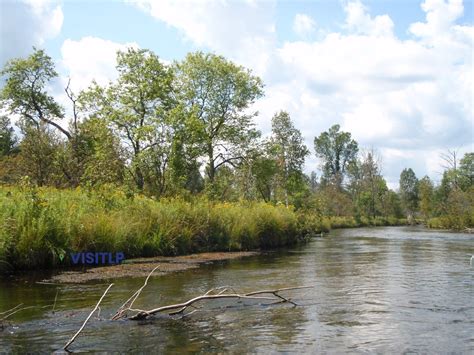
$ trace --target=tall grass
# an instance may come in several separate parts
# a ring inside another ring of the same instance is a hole
[[[70,252],[91,251],[124,252],[127,258],[142,256],[171,255],[208,251],[244,250],[279,247],[296,243],[300,238],[298,218],[293,211],[282,206],[274,206],[261,202],[215,203],[203,198],[196,198],[191,201],[180,199],[155,200],[141,196],[130,196],[118,189],[106,186],[98,190],[90,191],[78,188],[74,190],[59,190],[51,188],[26,187],[0,187],[0,269],[12,269],[55,266],[61,264],[62,257],[68,257]]]
[[[365,225],[394,225],[404,221],[380,218],[356,220],[352,217],[324,217],[309,213],[295,212],[290,208],[259,202],[244,201],[236,203],[214,202],[198,197],[188,200],[178,198],[155,200],[139,195],[130,195],[118,188],[107,186],[92,190],[78,188],[73,190],[48,188],[38,188],[25,184],[18,187],[0,187],[0,271],[33,268],[44,268],[67,264],[69,253],[74,252],[124,252],[127,258],[163,255],[175,255],[207,251],[231,251],[273,248],[290,245],[334,228],[355,227]]]

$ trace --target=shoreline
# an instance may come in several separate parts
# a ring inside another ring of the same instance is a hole
[[[244,251],[242,252],[209,252],[192,254],[180,256],[164,256],[145,258],[136,258],[127,260],[126,262],[118,265],[102,266],[90,268],[78,271],[75,270],[61,271],[47,279],[40,281],[40,283],[71,284],[80,284],[93,281],[101,281],[111,279],[130,277],[146,277],[155,267],[159,266],[153,275],[164,275],[175,272],[193,269],[205,264],[221,261],[227,261],[258,255],[262,252],[256,251]]]

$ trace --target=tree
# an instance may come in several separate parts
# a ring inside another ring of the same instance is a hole
[[[342,184],[346,169],[349,164],[356,159],[358,151],[358,145],[356,141],[351,138],[351,134],[347,132],[339,132],[340,126],[337,124],[331,127],[327,132],[323,132],[320,136],[314,139],[314,145],[316,156],[322,160],[324,177],[326,180],[334,183],[340,188]]]
[[[0,116],[0,158],[4,156],[10,155],[14,150],[17,140],[14,134],[13,128],[10,125],[10,119],[6,116]]]
[[[40,122],[38,128],[27,125],[23,129],[24,137],[20,144],[19,163],[22,175],[26,175],[30,177],[32,181],[39,186],[51,184],[59,185],[57,163],[57,156],[59,148],[59,138],[49,128],[46,123]]]
[[[34,48],[33,53],[25,59],[14,59],[9,61],[1,72],[6,78],[5,84],[0,94],[1,105],[11,114],[19,115],[27,124],[33,125],[39,129],[41,123],[45,123],[56,128],[70,140],[73,135],[59,125],[56,121],[64,118],[63,108],[46,92],[46,86],[50,81],[58,76],[54,68],[54,64],[52,60],[44,51]]]
[[[206,172],[210,183],[214,182],[217,170],[224,165],[236,166],[242,160],[249,145],[256,140],[259,134],[254,128],[252,119],[257,113],[247,112],[253,102],[263,95],[263,85],[259,78],[252,75],[250,70],[240,67],[220,56],[195,52],[187,55],[184,60],[176,65],[177,75],[176,86],[180,101],[189,116],[194,117],[193,124],[199,143],[201,154],[207,158]]]
[[[433,213],[434,197],[434,186],[431,180],[427,175],[420,180],[418,185],[419,195],[419,205],[420,211],[425,221],[429,219]]]
[[[459,169],[459,173],[460,187],[463,191],[467,191],[470,188],[474,186],[474,152],[469,152],[471,153],[466,153],[460,161]]]
[[[92,186],[110,183],[115,184],[119,184],[123,182],[125,163],[121,153],[120,142],[107,125],[106,121],[95,118],[91,118],[77,124],[77,138],[82,144],[82,155],[84,155],[81,178],[81,184]]]
[[[313,194],[317,189],[318,187],[319,186],[317,174],[315,171],[311,171],[309,178],[310,190]]]
[[[401,173],[399,182],[400,188],[401,199],[409,220],[413,219],[418,206],[418,180],[414,172],[411,168],[407,168],[409,169],[404,169]]]
[[[269,202],[272,200],[274,192],[275,179],[278,169],[276,161],[263,152],[260,155],[255,157],[252,161],[252,165],[251,167],[253,176],[255,176],[255,185],[258,192],[265,202]]]
[[[272,117],[272,135],[270,141],[271,149],[275,158],[279,173],[279,184],[283,191],[286,206],[288,206],[289,200],[289,194],[294,194],[301,188],[304,176],[303,169],[305,158],[309,153],[308,149],[304,144],[301,132],[295,128],[288,113],[284,111],[281,111]]]
[[[364,154],[360,160],[352,161],[348,167],[348,173],[350,180],[349,189],[352,195],[358,215],[362,215],[366,216],[375,217],[382,214],[386,209],[384,205],[387,203],[387,195],[388,189],[385,180],[381,174],[380,160],[374,150],[370,150]]]
[[[165,173],[169,160],[173,131],[169,113],[173,106],[172,87],[173,74],[171,69],[165,66],[153,52],[146,50],[129,48],[128,50],[117,54],[117,69],[119,76],[116,83],[112,83],[107,87],[101,87],[95,83],[87,91],[82,93],[80,99],[81,106],[91,111],[92,116],[109,121],[118,135],[126,142],[132,167],[131,171],[138,189],[143,190],[146,178],[157,181],[158,193],[162,193],[165,187]]]
[[[384,211],[385,216],[393,216],[397,218],[402,218],[403,216],[403,212],[399,195],[395,192],[389,189],[386,195],[386,202],[384,206]]]
[[[452,184],[454,188],[458,188],[458,151],[454,149],[455,150],[448,149],[446,153],[441,153],[440,156],[441,160],[443,161],[441,166],[444,168],[444,171],[447,171],[450,179],[450,183]]]

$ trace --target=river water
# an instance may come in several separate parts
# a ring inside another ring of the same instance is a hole
[[[286,292],[300,306],[294,307],[288,304],[268,306],[251,301],[214,301],[185,318],[160,317],[145,321],[107,321],[108,317],[143,283],[143,279],[118,279],[104,300],[98,317],[94,316],[69,350],[76,352],[102,351],[179,353],[191,352],[271,353],[276,352],[337,353],[346,352],[367,353],[474,353],[474,272],[469,263],[470,255],[474,254],[474,235],[431,231],[420,228],[399,227],[338,230],[297,248],[205,266],[195,269],[153,278],[134,306],[145,309],[186,300],[217,286],[233,285],[239,292],[299,285],[313,285],[311,289]],[[33,279],[18,278],[0,281],[0,312],[22,303],[36,306],[13,315],[4,330],[0,330],[0,352],[51,352],[61,348],[80,326],[108,285],[104,283],[62,286],[38,284]],[[58,294],[55,313],[48,306]]]

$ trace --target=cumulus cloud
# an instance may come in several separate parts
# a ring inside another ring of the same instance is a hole
[[[65,75],[71,79],[71,87],[74,91],[78,91],[87,88],[91,83],[94,80],[101,85],[105,85],[110,81],[116,79],[117,73],[115,68],[117,51],[129,48],[139,48],[138,44],[134,43],[119,43],[95,37],[84,37],[77,41],[69,39],[65,40],[61,48],[61,53],[60,68]]]
[[[452,29],[452,25],[463,13],[463,5],[462,0],[448,0],[447,2],[444,0],[427,0],[422,3],[421,7],[426,14],[426,22],[417,22],[411,25],[409,30],[416,36],[424,38],[433,38],[439,36],[443,36],[449,33]]]
[[[57,69],[60,75],[58,79],[54,81],[49,89],[57,100],[65,109],[66,114],[64,120],[60,122],[66,128],[72,115],[72,105],[64,90],[70,78],[69,87],[76,96],[80,91],[89,87],[94,79],[100,85],[106,85],[117,78],[116,63],[116,57],[117,51],[129,48],[139,48],[138,44],[134,43],[119,43],[96,37],[89,36],[76,40],[66,39],[63,43],[61,49],[61,56],[57,63]]]
[[[153,17],[178,30],[186,40],[190,41],[195,45],[209,49],[230,57],[242,64],[251,67],[258,73],[262,75],[269,64],[276,34],[273,18],[275,2],[271,0],[258,2],[250,0],[244,1],[230,1],[224,0],[220,1],[200,0],[130,0],[129,2],[138,7]]]
[[[473,26],[457,26],[455,22],[463,12],[457,1],[426,1],[421,5],[426,14],[426,20],[410,27],[411,32],[415,37],[407,39],[397,38],[393,32],[393,21],[386,15],[372,17],[362,2],[348,2],[345,7],[346,17],[344,28],[347,32],[333,32],[316,41],[304,41],[286,42],[278,49],[279,73],[293,79],[286,84],[267,88],[267,97],[260,104],[260,111],[267,114],[278,107],[288,110],[305,135],[308,146],[312,146],[312,138],[335,123],[340,123],[343,129],[351,132],[362,146],[380,148],[383,160],[388,167],[385,171],[391,186],[395,186],[401,169],[412,166],[419,175],[425,174],[436,175],[438,159],[432,156],[449,147],[459,147],[464,151],[472,149],[473,133],[472,33]],[[447,12],[448,21],[437,19],[442,12]],[[278,100],[269,98],[276,93]]]
[[[0,1],[0,65],[3,66],[7,60],[17,57],[23,57],[27,55],[31,52],[33,46],[41,46],[48,39],[57,36],[60,32],[63,22],[63,14],[62,9],[57,1],[36,0],[25,0],[21,1]]]
[[[294,18],[293,25],[293,31],[298,35],[302,37],[304,37],[314,33],[316,25],[315,21],[309,16],[305,14],[296,14]]]
[[[360,1],[353,1],[347,3],[344,9],[347,16],[345,26],[351,31],[358,34],[381,36],[387,36],[392,35],[394,23],[388,15],[377,16],[373,18],[368,14],[367,9]]]

